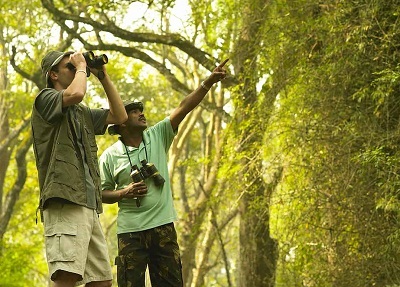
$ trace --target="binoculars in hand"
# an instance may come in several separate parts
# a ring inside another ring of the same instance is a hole
[[[151,163],[149,163],[145,160],[141,160],[142,167],[139,169],[137,165],[132,165],[132,170],[130,175],[132,179],[132,181],[136,183],[144,180],[148,178],[152,178],[156,186],[162,186],[165,181],[165,180],[161,175],[155,165]],[[137,207],[140,207],[140,198],[139,196],[135,198]]]

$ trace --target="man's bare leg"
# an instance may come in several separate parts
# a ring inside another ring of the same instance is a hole
[[[77,281],[78,282],[80,280],[81,276],[77,274],[65,271],[59,270],[58,269],[56,276],[56,278],[53,285],[55,287],[74,287]]]
[[[107,280],[109,281],[100,281],[92,282],[85,284],[85,287],[111,287],[112,285],[112,280]]]

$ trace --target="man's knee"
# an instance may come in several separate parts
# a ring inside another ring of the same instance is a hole
[[[108,280],[110,281],[103,281],[91,282],[84,285],[87,287],[111,287],[112,285],[112,280]]]
[[[52,278],[54,282],[54,286],[70,286],[68,285],[74,286],[76,282],[78,282],[82,278],[80,275],[73,273],[61,270],[57,270],[52,277]]]

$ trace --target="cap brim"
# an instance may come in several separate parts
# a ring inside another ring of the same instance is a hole
[[[110,135],[114,135],[118,134],[116,130],[116,126],[114,125],[112,125],[108,127],[108,132]]]
[[[125,110],[128,112],[134,109],[139,109],[142,113],[143,111],[143,103],[141,102],[133,102],[125,105]]]

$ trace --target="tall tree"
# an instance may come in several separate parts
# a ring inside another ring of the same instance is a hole
[[[18,112],[16,115],[24,117],[19,121],[15,119],[15,114],[12,114],[13,106],[18,107],[21,99],[14,99],[13,94],[9,86],[10,81],[8,72],[9,68],[8,61],[10,57],[9,49],[11,48],[9,44],[11,38],[17,34],[15,28],[17,24],[15,17],[11,23],[7,21],[11,19],[11,15],[5,13],[11,2],[6,2],[1,11],[5,15],[0,22],[0,56],[3,60],[0,66],[0,162],[0,242],[3,237],[9,223],[15,204],[24,185],[27,175],[26,159],[25,157],[30,147],[31,143],[29,135],[23,134],[29,122],[28,115]],[[10,188],[5,188],[6,176],[9,165],[17,170],[13,183],[9,183]],[[16,165],[11,165],[11,161],[15,159]],[[17,19],[22,14],[15,13]]]
[[[277,242],[271,237],[269,221],[269,209],[271,196],[275,188],[275,185],[267,185],[263,178],[263,156],[261,152],[264,139],[263,135],[266,128],[276,95],[271,94],[263,98],[256,89],[262,75],[259,65],[264,55],[259,53],[263,50],[265,29],[270,1],[264,0],[258,1],[241,1],[242,20],[239,38],[235,44],[235,53],[234,64],[236,73],[239,77],[240,87],[237,93],[238,97],[234,122],[234,131],[241,159],[239,164],[243,167],[238,186],[241,186],[240,203],[240,256],[238,282],[238,286],[274,286],[277,261],[278,255]]]

